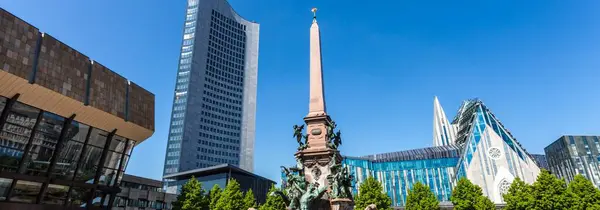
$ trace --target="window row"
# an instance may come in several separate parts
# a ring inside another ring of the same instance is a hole
[[[209,119],[203,118],[201,118],[201,122],[206,123],[212,125],[218,126],[222,128],[224,128],[236,130],[240,130],[240,127],[236,125],[232,125],[224,123],[214,121]]]
[[[237,100],[231,99],[227,97],[214,93],[213,92],[204,90],[203,92],[205,96],[206,95],[209,96],[215,99],[224,101],[234,104],[242,105],[242,101],[241,100]]]
[[[242,69],[245,59],[245,48],[241,49],[235,49],[231,50],[225,47],[218,45],[218,43],[210,41],[209,44],[208,52],[210,53],[208,57],[212,59],[216,59],[220,58],[224,60],[230,61],[234,64],[233,68],[234,67],[238,69]]]
[[[238,138],[240,137],[240,133],[238,132],[234,132],[226,131],[216,128],[204,125],[200,125],[199,128],[205,131],[212,132],[218,134],[228,135],[229,136]]]
[[[200,132],[199,135],[201,137],[203,137],[208,139],[215,140],[232,143],[236,144],[240,144],[240,140],[239,139],[235,139],[221,136],[214,135],[207,133]],[[199,142],[200,144],[200,139]]]
[[[202,108],[207,109],[205,110],[216,112],[224,115],[228,115],[228,116],[241,118],[241,114],[239,113],[232,112],[225,110],[224,110],[219,107],[225,107],[219,105],[223,103],[217,103],[217,107],[214,107],[210,105],[206,104],[202,104]],[[207,114],[202,114],[205,116],[209,116],[209,117],[218,119],[223,120],[229,122],[233,122],[236,120],[233,118],[229,118],[221,116],[223,115],[208,114],[210,112],[206,112]],[[233,109],[237,108],[239,107],[235,107]],[[213,104],[215,103],[210,103]]]
[[[236,39],[226,35],[223,33],[218,31],[218,30],[223,28],[214,27],[214,23],[211,23],[211,27],[209,33],[209,40],[216,42],[222,46],[230,49],[234,51],[239,53],[243,52],[244,48],[244,43],[245,43],[243,39]]]
[[[234,55],[234,53],[238,53],[235,55],[241,55],[243,54],[245,50],[244,46],[240,47],[237,47],[230,44],[224,41],[213,36],[209,35],[209,46],[212,47],[221,52],[228,55]]]
[[[243,84],[243,77],[233,75],[229,74],[224,74],[222,70],[218,68],[213,67],[212,69],[210,65],[206,68],[212,70],[218,70],[216,71],[208,71],[207,74],[208,75],[220,81],[229,82],[227,83],[233,84],[238,86],[242,86]]]
[[[199,148],[201,153],[206,153],[202,155],[197,155],[197,159],[206,160],[207,160],[206,158],[211,156],[204,155],[206,154],[214,155],[215,155],[227,158],[237,158],[239,154],[225,151],[216,150],[205,148]]]
[[[234,97],[241,100],[243,99],[242,94],[238,94],[223,90],[224,89],[215,88],[214,86],[206,84],[204,84],[204,87],[215,92],[229,96]]]
[[[214,47],[213,46],[209,46],[208,51],[208,59],[220,61],[222,60],[227,61],[233,61],[229,64],[233,64],[230,66],[224,66],[224,68],[227,72],[239,75],[239,76],[243,76],[244,64],[245,63],[244,54],[239,54],[234,52],[233,55],[226,54],[223,52],[218,50]]]
[[[242,73],[244,71],[243,66],[243,62],[241,63],[235,63],[230,60],[223,59],[219,58],[217,59],[213,59],[209,58],[207,58],[207,66],[212,66],[213,68],[214,69],[209,69],[209,67],[206,69],[214,73],[229,71],[235,72],[239,72],[234,74],[230,76],[221,75],[224,77],[226,77],[238,82],[243,82],[243,76],[237,75]],[[232,82],[232,84],[238,84],[233,82]]]
[[[242,94],[243,90],[240,85],[238,87],[225,84],[219,81],[216,81],[209,77],[205,77],[205,81],[209,83],[210,84],[215,85],[219,87],[229,89],[227,90],[235,91]]]
[[[198,140],[199,144],[203,145],[208,146],[211,148],[225,149],[237,152],[239,152],[240,148],[237,146],[223,144],[215,143],[211,141],[202,140]],[[203,150],[201,150],[201,147],[198,147],[198,151],[207,152]]]
[[[229,73],[233,75],[231,76],[236,76],[243,77],[244,69],[243,70],[244,60],[242,59],[234,58],[228,55],[221,55],[224,57],[221,57],[215,53],[216,54],[210,53],[208,53],[208,56],[207,61],[208,61],[210,65],[211,60],[215,63],[227,64],[223,67],[225,68],[218,68],[208,69],[211,71],[215,73],[223,72],[224,73]],[[211,48],[210,46],[209,51],[213,50],[212,46]]]
[[[241,31],[246,30],[246,26],[228,17],[214,10],[213,9],[211,15],[224,23],[226,23],[229,30],[236,30]]]

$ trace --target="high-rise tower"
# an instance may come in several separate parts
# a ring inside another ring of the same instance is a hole
[[[177,76],[172,114],[165,160],[164,175],[227,163],[238,166],[249,171],[253,171],[253,160],[255,128],[259,24],[244,19],[235,12],[226,0],[188,0],[181,51]]]

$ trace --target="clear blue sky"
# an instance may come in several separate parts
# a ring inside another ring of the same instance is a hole
[[[301,123],[308,110],[308,71],[310,7],[317,6],[321,31],[328,111],[344,134],[343,154],[355,156],[432,146],[432,105],[434,95],[438,96],[449,117],[453,117],[461,100],[478,96],[488,105],[529,152],[542,153],[545,146],[564,134],[600,134],[600,0],[565,1],[561,0],[468,0],[464,1],[430,0],[377,1],[289,0],[230,0],[231,5],[243,16],[261,23],[258,89],[255,172],[274,180],[279,181],[279,166],[292,164],[296,144],[292,136],[292,125]],[[0,6],[146,88],[156,95],[156,130],[155,135],[135,148],[126,172],[157,179],[161,178],[186,2],[181,0],[0,0]]]

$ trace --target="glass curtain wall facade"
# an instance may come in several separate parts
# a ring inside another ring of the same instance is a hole
[[[188,0],[180,58],[164,170],[164,175],[226,163],[238,166],[252,172],[253,164],[257,72],[259,24],[242,19],[225,0]]]
[[[22,203],[34,203],[76,206],[84,206],[88,205],[99,206],[107,204],[110,198],[110,194],[118,187],[119,177],[123,174],[135,142],[106,131],[101,130],[81,123],[16,101],[9,106],[5,105],[9,99],[0,96],[0,109],[4,118],[0,119],[0,169],[2,173],[0,180],[0,201],[6,201]]]
[[[343,165],[348,168],[354,177],[352,190],[354,194],[358,194],[358,187],[367,177],[372,176],[382,183],[384,190],[392,200],[392,206],[404,206],[406,202],[406,198],[414,183],[419,182],[427,185],[440,201],[449,201],[452,189],[452,179],[454,176],[454,168],[458,162],[459,154],[459,147],[453,145],[419,149],[390,153],[360,157],[344,157]]]
[[[590,180],[596,187],[600,187],[600,136],[563,136],[545,148],[546,159],[550,170],[553,174],[560,178],[562,178],[569,182],[573,180],[575,175],[580,174]]]

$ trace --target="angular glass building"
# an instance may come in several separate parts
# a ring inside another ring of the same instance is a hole
[[[516,177],[528,183],[533,183],[540,172],[540,168],[533,159],[481,100],[477,99],[466,100],[462,104],[452,122],[449,122],[436,96],[434,103],[434,116],[433,143],[436,147],[412,150],[361,157],[345,157],[343,164],[349,168],[355,178],[354,192],[358,194],[358,186],[369,176],[373,176],[382,183],[385,190],[392,199],[395,206],[404,206],[406,199],[407,193],[416,181],[427,184],[440,201],[449,201],[452,188],[461,177],[465,177],[482,188],[483,193],[494,202],[498,204],[504,203],[502,196]]]
[[[502,194],[506,193],[514,178],[518,177],[522,180],[528,183],[533,183],[536,179],[540,172],[540,169],[532,158],[516,140],[513,136],[480,99],[471,99],[463,102],[459,110],[452,123],[457,130],[454,143],[462,147],[462,152],[457,169],[457,179],[464,176],[482,188],[484,194],[496,203],[503,203]]]
[[[570,136],[563,136],[558,139],[545,148],[546,159],[550,170],[553,174],[560,178],[564,178],[568,182],[573,180],[575,175],[580,174],[584,176],[591,181],[596,187],[600,187],[600,136]]]
[[[460,151],[459,146],[450,145],[419,149],[390,153],[374,155],[362,157],[344,157],[343,164],[348,167],[351,173],[354,177],[353,184],[353,193],[358,194],[358,185],[368,177],[373,176],[382,183],[384,189],[391,198],[393,206],[404,206],[409,191],[414,183],[419,182],[427,184],[440,201],[449,201],[452,188],[452,180],[455,176],[455,167],[458,163]]]
[[[154,95],[146,90],[51,36],[0,8],[0,37],[4,37],[0,42],[0,209],[106,209],[120,190],[119,185],[134,146],[140,143],[152,135],[154,131]]]
[[[255,124],[258,51],[259,24],[246,20],[237,14],[225,0],[188,0],[184,25],[184,31],[176,83],[172,113],[165,159],[164,175],[223,164],[232,164],[249,171],[253,171],[253,159]]]

